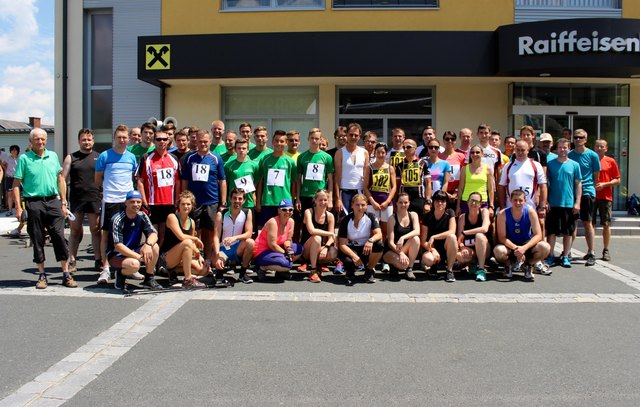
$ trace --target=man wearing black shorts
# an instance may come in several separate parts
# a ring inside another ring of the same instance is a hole
[[[69,241],[69,272],[74,273],[77,269],[76,260],[79,245],[83,237],[83,222],[86,213],[92,238],[92,246],[94,250],[95,268],[98,272],[102,265],[100,250],[100,222],[101,200],[99,187],[95,183],[95,167],[99,154],[93,150],[94,142],[93,129],[83,128],[78,133],[79,150],[65,157],[62,174],[69,183],[70,188],[69,199],[71,212],[75,218],[71,222],[71,227]]]

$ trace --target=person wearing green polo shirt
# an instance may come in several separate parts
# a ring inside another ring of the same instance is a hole
[[[249,147],[249,151],[248,155],[250,159],[259,162],[262,157],[267,155],[273,153],[272,149],[267,147],[268,135],[267,128],[263,126],[259,126],[255,128],[254,133],[255,147],[253,148]]]
[[[251,142],[252,126],[249,122],[244,122],[239,125],[239,130],[238,137],[247,140],[248,144],[248,151],[250,151],[254,149],[256,145],[252,143]]]
[[[68,213],[66,197],[66,183],[57,154],[46,149],[47,135],[46,131],[40,128],[34,128],[30,133],[29,139],[32,147],[30,151],[19,157],[16,167],[13,188],[14,197],[16,202],[20,202],[20,187],[22,185],[26,211],[28,215],[27,219],[28,231],[33,247],[34,259],[39,272],[39,278],[36,284],[36,289],[45,289],[48,285],[44,267],[45,257],[44,249],[45,243],[45,228],[49,233],[57,261],[60,262],[63,275],[63,285],[72,288],[78,287],[68,271],[68,262],[69,252],[67,242],[64,235],[64,221]],[[16,218],[20,221],[23,210],[19,205],[16,210]]]
[[[231,193],[234,188],[240,188],[244,190],[245,194],[245,201],[242,207],[254,209],[255,205],[255,196],[258,168],[258,162],[249,159],[248,155],[248,143],[244,138],[240,138],[235,141],[235,159],[225,163],[224,169],[228,187],[228,197],[227,202],[231,202]]]
[[[224,137],[224,141],[226,150],[220,155],[222,159],[225,164],[230,161],[235,160],[235,143],[238,138],[236,132],[230,130],[225,133]]]
[[[214,152],[222,156],[227,150],[224,142],[222,138],[225,131],[225,127],[224,123],[220,120],[214,120],[211,125],[211,142],[210,151]]]
[[[127,148],[136,158],[136,162],[139,162],[141,158],[144,154],[152,152],[155,148],[155,144],[153,143],[154,135],[155,137],[156,127],[152,123],[146,122],[141,127],[141,137],[140,142],[131,146]]]
[[[295,190],[296,186],[297,172],[295,161],[286,155],[284,150],[287,144],[286,132],[282,130],[276,130],[272,138],[274,152],[261,158],[259,165],[259,182],[257,187],[256,200],[256,209],[260,214],[260,219],[259,226],[263,226],[265,222],[277,215],[279,202],[284,199],[291,200],[293,196],[297,196]]]

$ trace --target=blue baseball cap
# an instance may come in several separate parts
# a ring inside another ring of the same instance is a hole
[[[142,199],[142,196],[140,192],[136,190],[131,190],[133,191],[128,192],[126,196],[126,200],[133,199]]]
[[[293,204],[291,200],[287,199],[282,199],[279,204],[279,209],[293,207]]]

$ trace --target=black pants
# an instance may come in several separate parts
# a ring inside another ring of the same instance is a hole
[[[64,236],[64,217],[60,199],[52,199],[50,200],[38,200],[26,201],[25,204],[28,216],[27,221],[27,231],[32,242],[34,257],[34,263],[39,264],[45,262],[44,244],[45,240],[45,228],[48,230],[54,250],[57,261],[63,261],[68,260],[69,254],[67,241]]]
[[[365,278],[368,278],[372,270],[368,270],[369,255],[364,255],[363,252],[364,246],[347,245],[349,248],[356,253],[363,263],[365,270]],[[339,256],[343,262],[347,277],[353,277],[355,273],[356,266],[351,257],[340,251]],[[379,253],[383,251],[384,247],[380,241],[374,243],[372,248],[371,253]]]

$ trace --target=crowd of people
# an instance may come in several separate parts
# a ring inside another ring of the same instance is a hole
[[[445,132],[439,141],[433,128],[426,125],[418,141],[406,136],[403,128],[392,129],[392,146],[378,140],[375,132],[364,130],[355,122],[334,131],[335,148],[328,149],[329,141],[317,127],[308,131],[308,150],[300,153],[300,132],[274,130],[269,148],[267,128],[243,122],[235,132],[216,119],[210,131],[193,127],[178,129],[172,121],[160,126],[148,122],[138,128],[116,127],[111,148],[101,153],[94,151],[94,132],[86,127],[78,132],[79,150],[65,157],[61,166],[56,153],[46,149],[47,132],[35,127],[29,137],[31,150],[21,155],[15,150],[14,167],[3,164],[7,177],[13,177],[9,202],[14,202],[16,216],[24,221],[22,200],[39,275],[35,288],[44,289],[49,284],[44,267],[44,236],[49,235],[66,287],[78,287],[72,276],[78,268],[78,252],[86,216],[90,232],[98,284],[110,284],[121,290],[128,280],[138,279],[144,287],[155,290],[163,289],[155,274],[164,275],[172,285],[180,281],[184,288],[203,287],[208,276],[217,287],[228,287],[231,279],[247,284],[296,268],[317,284],[328,274],[344,275],[345,284],[374,283],[378,272],[386,273],[389,279],[415,280],[418,269],[434,280],[443,272],[445,282],[455,282],[456,272],[470,273],[478,281],[486,281],[488,269],[510,278],[520,272],[525,281],[534,281],[534,274],[550,275],[554,266],[572,267],[571,249],[578,219],[583,223],[587,245],[586,266],[595,264],[594,224],[598,212],[603,226],[603,260],[611,260],[609,249],[613,188],[621,179],[615,160],[607,156],[607,141],[595,140],[595,152],[587,147],[587,131],[565,129],[555,141],[550,133],[543,133],[536,142],[535,128],[523,125],[517,137],[504,137],[483,123],[474,132],[468,128]],[[66,216],[72,223],[68,242],[63,233]],[[557,235],[562,236],[562,251],[556,256],[554,249]]]

